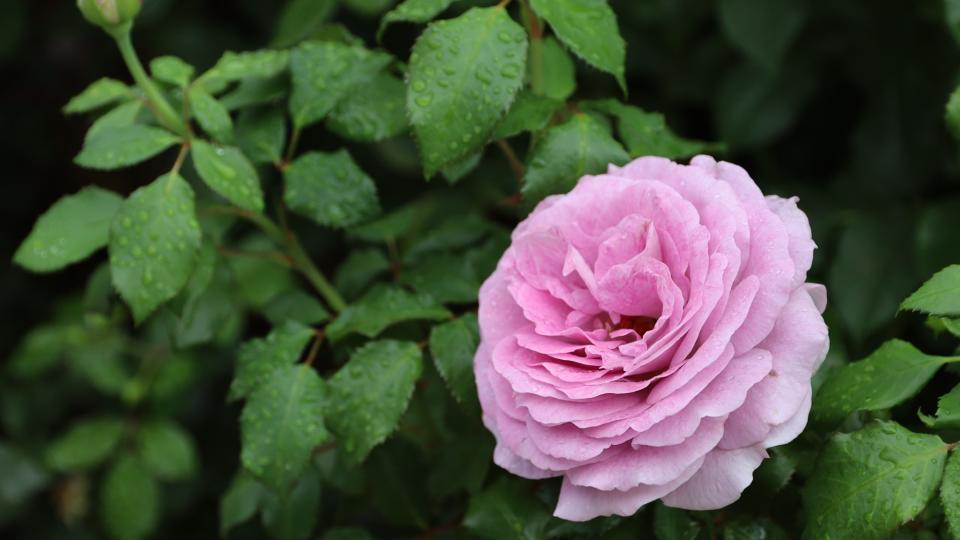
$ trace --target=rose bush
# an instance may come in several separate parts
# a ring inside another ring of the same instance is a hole
[[[475,358],[475,373],[486,426],[496,437],[495,463],[525,478],[564,477],[555,516],[582,521],[601,515],[630,515],[658,497],[669,506],[691,509],[716,509],[736,501],[770,448],[792,440],[804,429],[811,404],[811,378],[828,350],[828,334],[821,315],[827,300],[824,286],[805,283],[815,247],[807,219],[794,200],[764,195],[743,168],[700,155],[684,166],[663,158],[645,157],[601,175],[583,177],[570,193],[546,198],[513,232],[511,245],[481,289],[479,315],[482,342]]]

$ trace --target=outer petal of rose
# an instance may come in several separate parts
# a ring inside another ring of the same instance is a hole
[[[494,463],[508,471],[516,475],[532,480],[548,478],[561,474],[540,469],[527,460],[520,457],[514,453],[502,443],[498,442],[494,451]]]
[[[760,445],[756,446],[732,450],[714,450],[707,455],[701,468],[686,483],[662,498],[664,505],[691,510],[709,510],[721,508],[735,502],[752,480],[753,472],[768,455]]]
[[[554,516],[571,521],[586,521],[596,517],[612,515],[631,516],[643,506],[671,492],[694,475],[701,466],[704,459],[700,459],[685,470],[683,474],[672,482],[662,485],[648,485],[638,486],[627,491],[606,491],[573,485],[568,479],[564,479]]]
[[[731,415],[728,431],[719,447],[728,449],[740,448],[758,443],[766,437],[770,427],[784,423],[794,415],[809,392],[811,377],[823,359],[828,339],[827,329],[809,294],[802,287],[794,290],[773,331],[761,345],[772,353],[773,359],[773,368],[769,375],[750,390],[745,405]]]
[[[605,450],[615,445],[620,444],[632,438],[633,432],[628,432],[618,437],[604,439],[588,437],[580,430],[571,424],[565,424],[558,426],[545,426],[530,420],[526,425],[530,441],[543,453],[558,458],[584,462],[597,457]]]
[[[805,427],[807,422],[812,401],[812,391],[807,393],[797,412],[792,417],[782,424],[773,427],[763,442],[763,446],[768,448],[785,444],[793,440],[802,432]]]
[[[814,283],[805,283],[804,287],[810,295],[819,312],[822,314],[825,310],[827,305],[827,291],[825,285]]]
[[[788,249],[795,266],[795,270],[792,287],[800,286],[805,281],[807,273],[811,266],[816,245],[813,240],[808,218],[797,206],[798,197],[794,197],[787,199],[773,195],[765,197],[768,207],[779,217],[786,227],[787,233],[789,238]]]
[[[479,326],[483,341],[493,346],[503,338],[510,335],[529,324],[507,289],[507,285],[504,276],[504,270],[498,268],[482,285],[479,294]],[[501,266],[505,264],[502,259]]]
[[[681,476],[688,467],[703,457],[715,447],[723,435],[723,418],[709,418],[702,421],[693,435],[678,445],[661,447],[644,447],[634,448],[629,445],[622,445],[609,451],[602,460],[567,471],[566,478],[575,485],[605,490],[628,490],[642,484],[664,484],[672,481]]]

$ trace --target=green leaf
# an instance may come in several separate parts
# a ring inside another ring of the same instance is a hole
[[[804,538],[856,538],[866,540],[887,538],[895,529],[918,514],[934,494],[943,472],[948,446],[936,436],[913,433],[893,422],[874,422],[861,430],[850,434],[841,433],[834,435],[826,445],[820,457],[815,474],[808,480],[804,494],[807,517],[807,526]]]
[[[543,92],[544,96],[563,102],[575,91],[576,84],[575,75],[575,66],[570,56],[557,39],[552,36],[547,36],[542,40]]]
[[[316,525],[319,510],[321,490],[320,477],[316,470],[312,467],[308,467],[298,479],[292,491],[286,496],[282,496],[268,492],[264,494],[262,516],[262,521],[271,538],[278,540],[306,540],[311,534]]]
[[[0,485],[0,511],[18,507],[43,488],[50,481],[47,472],[28,455],[9,445],[0,442],[0,477],[3,481]]]
[[[768,69],[776,70],[783,61],[783,57],[803,26],[805,15],[805,4],[798,0],[771,0],[759,3],[748,0],[720,0],[718,12],[722,26],[729,40],[751,59]]]
[[[276,33],[271,46],[283,48],[295,45],[308,38],[326,22],[335,9],[337,4],[335,0],[292,0],[286,4],[278,20]]]
[[[85,142],[83,149],[74,160],[76,164],[90,169],[109,170],[131,166],[157,155],[180,141],[178,137],[163,129],[139,124],[134,124],[101,131]]]
[[[274,164],[282,161],[287,132],[286,123],[283,112],[278,109],[270,108],[271,109],[245,110],[240,114],[235,130],[236,142],[243,152],[254,164]]]
[[[313,369],[306,365],[292,365],[277,368],[250,396],[241,415],[242,464],[262,482],[278,493],[288,493],[307,466],[314,448],[325,441],[328,436],[323,420],[325,415],[323,382]]]
[[[256,257],[232,257],[227,260],[232,270],[239,297],[250,306],[256,308],[261,308],[280,293],[295,287],[294,275],[290,269],[266,258]],[[276,249],[276,245],[270,240],[264,236],[257,235],[250,237],[238,245],[238,249],[255,252],[269,252]]]
[[[13,259],[18,265],[35,272],[50,272],[84,259],[107,244],[110,222],[124,200],[115,193],[96,187],[91,186],[82,189],[77,193],[63,197],[39,217],[30,233],[17,250]]]
[[[384,340],[368,343],[353,353],[349,362],[336,373],[329,383],[329,395],[327,403],[329,410],[328,424],[343,449],[354,462],[362,462],[370,450],[382,442],[393,432],[413,393],[414,386],[422,371],[422,353],[415,343]]]
[[[436,368],[447,384],[451,392],[458,401],[465,406],[475,408],[477,399],[473,370],[473,360],[479,341],[479,334],[476,315],[469,313],[455,320],[434,327],[431,332],[429,344]]]
[[[101,510],[105,528],[111,537],[120,540],[138,540],[148,537],[156,527],[158,521],[160,493],[157,484],[142,465],[133,456],[125,455],[115,462],[104,478],[101,490]]]
[[[347,299],[352,299],[358,296],[374,279],[390,270],[390,262],[382,250],[374,248],[353,250],[338,269],[334,277],[335,286]]]
[[[338,316],[327,328],[327,336],[334,342],[352,333],[358,333],[368,337],[375,337],[386,328],[396,323],[411,320],[442,320],[450,317],[451,313],[436,302],[432,297],[414,294],[398,287],[380,284],[342,311]]]
[[[945,107],[945,120],[952,135],[956,138],[960,137],[960,87],[958,87],[953,90],[949,97]]]
[[[363,16],[374,16],[384,12],[392,6],[395,2],[395,0],[343,0],[344,4],[353,11]]]
[[[654,512],[654,531],[657,540],[694,540],[698,535],[700,531],[700,525],[691,518],[687,512],[681,509],[668,507],[661,503],[657,503]]]
[[[346,150],[342,149],[332,153],[310,152],[296,159],[284,173],[285,187],[284,200],[291,210],[322,225],[337,227],[345,227],[365,221],[377,215],[380,210],[374,182],[354,161]]]
[[[264,338],[258,338],[247,341],[239,349],[235,376],[231,384],[228,399],[234,400],[246,397],[265,384],[274,372],[281,368],[293,365],[298,361],[304,348],[314,335],[313,329],[296,322],[288,322],[275,329]]]
[[[391,23],[398,22],[425,23],[431,20],[448,8],[455,0],[406,0],[384,15],[381,21],[377,35],[378,41],[386,29]]]
[[[109,248],[112,279],[114,286],[130,307],[138,324],[159,306],[174,297],[186,284],[193,270],[202,235],[195,217],[193,193],[186,181],[175,175],[166,175],[133,192],[123,204],[112,221]]]
[[[60,361],[72,343],[74,337],[79,330],[70,325],[53,324],[34,327],[23,337],[7,362],[7,370],[16,377],[23,379],[32,379],[43,375]]]
[[[88,469],[100,464],[111,454],[120,441],[123,434],[124,425],[121,419],[110,416],[103,416],[78,421],[65,433],[56,438],[47,449],[45,455],[45,460],[49,467],[57,471],[68,472]]]
[[[723,528],[723,540],[788,540],[789,537],[782,527],[770,519],[761,517],[755,518],[739,517],[725,524]]]
[[[422,530],[428,529],[431,512],[429,494],[426,488],[427,468],[423,454],[413,443],[401,437],[395,437],[372,451],[365,464],[365,470],[367,479],[366,490],[374,506],[390,525],[402,527],[410,527]]]
[[[321,120],[345,97],[359,84],[370,84],[376,74],[391,62],[391,57],[384,53],[370,51],[362,47],[333,42],[306,42],[297,47],[291,54],[291,67],[293,86],[288,107],[295,127],[302,128]]]
[[[435,253],[420,257],[417,263],[402,272],[399,279],[400,283],[409,286],[418,293],[430,296],[442,304],[464,304],[476,302],[479,289],[485,276],[476,272],[471,259],[460,254],[448,253]]]
[[[119,101],[132,99],[133,95],[127,85],[119,81],[108,78],[101,78],[90,85],[82,92],[70,100],[63,108],[63,112],[69,114],[84,113]]]
[[[167,480],[184,480],[190,478],[194,473],[197,467],[196,449],[192,437],[178,425],[169,421],[160,420],[144,423],[137,434],[138,450],[141,463],[157,478]]]
[[[205,132],[218,141],[223,142],[230,142],[233,137],[233,124],[228,110],[213,96],[200,88],[192,88],[188,94],[190,107],[194,117]]]
[[[264,315],[274,325],[279,325],[289,321],[293,321],[307,325],[323,323],[330,318],[330,313],[318,299],[299,290],[293,290],[282,293],[271,300],[263,309]]]
[[[178,57],[168,55],[155,58],[150,62],[150,69],[152,76],[156,79],[169,84],[183,88],[187,87],[194,76],[195,68]]]
[[[287,69],[290,59],[290,53],[285,50],[265,49],[256,51],[240,52],[226,51],[210,71],[204,74],[204,78],[215,78],[228,81],[235,81],[250,78],[257,78],[264,79],[274,77]]]
[[[891,408],[915,395],[933,376],[939,367],[955,358],[926,355],[907,342],[895,339],[887,342],[865,359],[844,366],[835,371],[820,389],[814,401],[812,416],[817,421],[827,423],[837,423],[851,413],[858,410],[873,411]]]
[[[403,83],[392,75],[383,73],[375,75],[370,82],[355,87],[330,113],[326,126],[333,132],[347,139],[363,142],[373,142],[396,136],[403,133],[407,127],[405,104],[406,89]]]
[[[418,236],[413,244],[405,251],[404,260],[409,263],[416,262],[423,254],[440,251],[462,248],[474,244],[500,228],[475,213],[464,215],[458,215],[430,228]]]
[[[943,475],[943,479],[940,489],[940,500],[943,506],[944,512],[949,530],[953,538],[960,538],[960,453],[953,451],[947,460]]]
[[[265,494],[264,487],[245,471],[241,470],[235,476],[230,486],[220,499],[219,510],[220,534],[225,539],[233,528],[251,519],[256,513]]]
[[[239,82],[233,90],[219,97],[219,103],[229,111],[248,109],[256,106],[279,103],[285,101],[290,91],[290,85],[289,78],[282,75],[267,79],[245,79]]]
[[[408,79],[407,110],[420,150],[425,176],[430,178],[445,165],[456,162],[472,154],[485,143],[523,85],[526,57],[527,41],[525,31],[513,21],[502,6],[487,8],[474,8],[456,18],[432,23],[416,41],[411,55]]]
[[[949,392],[941,396],[938,400],[938,405],[935,417],[929,417],[920,413],[920,418],[928,427],[937,429],[948,428],[955,428],[960,427],[960,385],[957,385]]]
[[[631,157],[636,157],[652,155],[665,157],[670,159],[685,158],[701,153],[709,153],[722,150],[722,145],[679,137],[668,127],[662,114],[645,111],[637,107],[623,104],[614,100],[591,101],[588,106],[617,117],[617,126],[620,137],[624,142]]]
[[[471,532],[482,538],[492,540],[501,540],[505,538],[529,540],[538,540],[542,538],[544,529],[550,519],[550,515],[537,498],[531,493],[528,485],[524,482],[513,478],[502,477],[483,492],[472,497],[462,524]]]
[[[900,310],[913,310],[935,315],[948,316],[955,316],[960,315],[960,265],[953,265],[945,268],[935,274],[916,291],[907,298],[900,306]]]
[[[209,187],[229,201],[242,208],[256,212],[262,211],[264,206],[263,195],[258,175],[254,167],[238,148],[227,146],[216,146],[199,139],[192,141],[191,155],[198,174]]]
[[[129,126],[135,124],[140,119],[142,114],[147,110],[142,101],[136,100],[123,103],[100,116],[88,129],[84,139],[86,143],[104,133],[117,128]]]
[[[572,52],[592,66],[613,75],[624,92],[626,92],[626,83],[624,77],[626,45],[620,34],[617,24],[616,16],[605,0],[531,0],[531,6],[536,13],[548,22],[557,36]]]
[[[486,430],[474,426],[470,423],[462,422],[467,425],[452,423],[449,429],[449,437],[442,445],[445,451],[441,451],[432,465],[428,485],[432,496],[441,498],[464,491],[471,494],[478,493],[482,489],[492,462],[491,457],[494,451],[494,440]]]
[[[549,194],[568,192],[583,175],[605,172],[609,164],[622,165],[628,161],[629,157],[620,144],[611,137],[602,124],[587,114],[579,112],[562,124],[547,130],[543,139],[533,148],[522,191],[526,205],[531,207]]]
[[[555,112],[562,106],[562,102],[548,97],[534,95],[529,92],[523,91],[519,95],[496,129],[492,138],[499,139],[511,137],[527,131],[537,132],[545,128]]]

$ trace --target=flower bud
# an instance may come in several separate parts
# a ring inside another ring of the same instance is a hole
[[[109,31],[114,28],[133,20],[140,10],[142,5],[142,0],[77,0],[78,7],[88,21]]]

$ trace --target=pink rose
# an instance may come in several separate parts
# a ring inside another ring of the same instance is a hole
[[[829,348],[827,330],[821,315],[827,299],[824,286],[805,283],[815,246],[806,216],[792,199],[764,195],[743,168],[700,155],[684,166],[655,156],[640,158],[621,168],[611,166],[607,175],[584,176],[570,193],[546,198],[513,232],[511,245],[481,289],[479,315],[482,340],[474,360],[484,423],[497,439],[494,462],[513,473],[530,479],[564,476],[555,516],[578,521],[609,514],[630,515],[659,497],[668,506],[697,510],[720,508],[737,500],[771,447],[793,440],[805,427],[811,402],[811,378]]]

